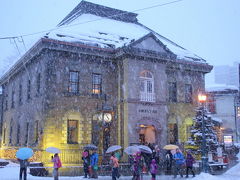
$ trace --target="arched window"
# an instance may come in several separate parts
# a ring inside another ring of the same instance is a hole
[[[145,70],[140,73],[140,100],[142,101],[155,102],[154,84],[154,78],[151,72],[146,70]]]

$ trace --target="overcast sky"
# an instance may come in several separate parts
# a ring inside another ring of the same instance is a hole
[[[240,0],[182,0],[182,1],[163,6],[159,6],[152,8],[134,12],[139,14],[138,18],[141,23],[156,31],[160,34],[166,37],[194,53],[207,60],[210,65],[232,65],[234,61],[240,61]],[[0,0],[0,38],[3,37],[23,35],[33,33],[50,29],[56,26],[81,0]],[[175,0],[88,0],[88,1],[128,11],[133,11],[144,8],[162,4],[174,1]],[[11,63],[16,56],[25,52],[25,48],[20,37],[16,40],[17,48],[13,40],[0,40],[0,66],[6,66]],[[36,37],[42,34],[31,36],[22,36],[27,50],[35,42]]]

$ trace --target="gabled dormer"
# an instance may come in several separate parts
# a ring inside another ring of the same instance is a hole
[[[130,44],[129,46],[134,48],[141,49],[145,50],[152,51],[163,54],[174,54],[156,37],[151,31],[150,33],[135,41]]]

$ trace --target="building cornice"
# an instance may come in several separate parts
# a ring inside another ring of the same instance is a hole
[[[46,38],[42,38],[36,42],[34,46],[27,51],[0,79],[0,84],[3,84],[11,77],[27,64],[32,58],[40,54],[43,49],[49,49],[53,50],[66,51],[72,53],[91,55],[100,56],[109,59],[119,59],[132,58],[142,60],[151,60],[156,62],[160,62],[166,64],[168,69],[177,69],[182,70],[197,71],[205,73],[209,73],[212,69],[214,67],[205,63],[201,63],[184,60],[179,60],[174,57],[170,54],[163,54],[152,51],[145,50],[141,50],[136,48],[125,47],[117,49],[107,48],[103,48],[95,46],[92,46],[80,43],[75,43]]]

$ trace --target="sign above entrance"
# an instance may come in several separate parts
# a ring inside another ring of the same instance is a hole
[[[143,113],[152,113],[156,114],[157,112],[157,110],[151,109],[139,109],[138,112]]]

